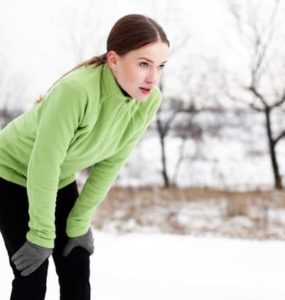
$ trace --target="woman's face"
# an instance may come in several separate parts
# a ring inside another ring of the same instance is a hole
[[[160,41],[152,43],[138,49],[133,50],[122,56],[119,56],[115,51],[110,51],[107,56],[109,65],[118,83],[121,87],[124,90],[132,97],[139,101],[143,101],[147,99],[155,85],[159,83],[161,72],[167,60],[168,51],[169,47],[166,43]]]

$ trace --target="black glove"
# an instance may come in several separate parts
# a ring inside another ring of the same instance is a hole
[[[93,254],[94,250],[94,241],[92,233],[92,229],[91,231],[90,227],[86,234],[77,237],[71,238],[69,238],[68,242],[65,247],[62,254],[66,257],[67,256],[68,256],[73,249],[73,248],[77,247],[81,247],[85,249],[90,255]]]
[[[34,272],[35,270],[39,268],[42,263],[52,254],[53,250],[53,249],[42,247],[34,244],[28,241],[26,241],[22,247],[12,256],[12,261],[15,265],[17,270],[22,271],[21,274],[23,276],[27,276]]]

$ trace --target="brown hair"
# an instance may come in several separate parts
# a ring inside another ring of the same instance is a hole
[[[65,76],[76,69],[80,68],[84,66],[97,65],[103,64],[107,62],[107,53],[112,50],[116,52],[117,54],[122,56],[133,50],[134,50],[154,42],[159,41],[163,42],[170,46],[169,40],[167,38],[166,34],[161,26],[157,22],[150,18],[143,15],[137,14],[129,14],[119,19],[113,26],[111,30],[107,39],[107,52],[99,56],[92,57],[92,58],[82,62],[66,73],[57,80],[51,87],[53,86]],[[42,99],[41,95],[36,102],[40,102]]]

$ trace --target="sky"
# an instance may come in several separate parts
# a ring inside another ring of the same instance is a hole
[[[186,81],[189,72],[197,78],[211,72],[210,82],[214,90],[223,88],[223,82],[219,82],[219,71],[224,73],[229,69],[234,73],[240,74],[244,84],[249,76],[247,69],[249,63],[250,55],[241,43],[234,25],[234,20],[228,9],[230,2],[245,3],[263,4],[260,12],[262,20],[267,20],[270,15],[270,4],[274,1],[258,0],[247,1],[243,0],[179,0],[103,0],[52,0],[48,1],[42,0],[0,0],[0,64],[2,80],[5,86],[9,85],[11,90],[16,93],[8,100],[26,106],[32,105],[33,99],[44,93],[57,78],[83,60],[95,55],[105,52],[105,45],[107,36],[113,24],[122,16],[129,13],[140,13],[152,17],[162,25],[166,32],[171,43],[171,54],[164,72],[165,87],[164,94],[168,96],[178,95],[187,99],[193,85]],[[279,22],[277,27],[280,32],[283,18],[284,3],[280,1]],[[272,59],[276,58],[279,69],[282,64],[278,64],[279,57],[283,56],[282,47],[277,47]],[[208,98],[211,102],[214,95],[208,94]],[[285,42],[282,33],[280,42]],[[23,86],[21,91],[17,92],[19,86]]]
[[[129,13],[142,13],[154,18],[163,26],[171,42],[171,55],[166,72],[166,77],[172,77],[167,87],[170,91],[176,89],[179,82],[179,70],[184,67],[184,61],[188,59],[189,51],[195,56],[199,56],[205,49],[212,48],[211,56],[223,46],[218,33],[223,30],[223,24],[225,7],[222,0],[213,1],[209,0],[184,0],[178,1],[166,0],[162,1],[138,0],[133,1],[127,0],[107,0],[103,1],[93,0],[84,0],[79,2],[74,0],[47,1],[39,0],[12,0],[8,1],[0,0],[0,37],[1,41],[0,52],[4,66],[15,80],[19,77],[24,84],[26,90],[21,100],[24,104],[31,103],[31,99],[44,92],[59,76],[82,60],[105,51],[105,44],[107,36],[114,22],[122,16]],[[185,41],[188,37],[188,41],[196,40],[191,47],[185,47]],[[178,56],[184,60],[177,60]],[[199,48],[194,46],[199,44]]]

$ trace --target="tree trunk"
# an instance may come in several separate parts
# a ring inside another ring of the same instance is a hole
[[[160,135],[161,152],[162,156],[162,174],[164,182],[164,187],[167,188],[170,186],[168,173],[167,170],[166,160],[165,143],[165,139],[163,135]]]
[[[161,158],[162,168],[161,172],[163,179],[165,189],[166,187],[167,189],[170,185],[169,178],[167,171],[166,159],[165,142],[165,138],[166,136],[165,131],[162,126],[161,121],[158,114],[156,121],[159,137],[161,148]]]
[[[266,123],[266,127],[268,140],[269,151],[272,168],[274,177],[274,183],[275,189],[280,190],[282,189],[282,181],[279,170],[279,166],[277,160],[275,145],[272,132],[271,123],[271,110],[268,106],[265,110]]]

